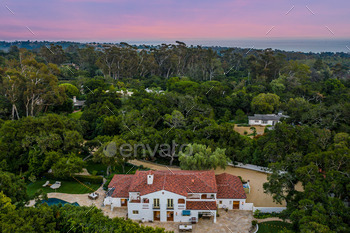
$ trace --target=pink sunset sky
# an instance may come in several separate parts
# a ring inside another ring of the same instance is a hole
[[[1,1],[0,16],[0,40],[57,40],[95,41],[148,40],[177,39],[221,39],[278,37],[287,38],[350,38],[350,0],[338,0],[334,1],[324,0],[303,1],[299,0],[219,0],[215,1],[203,0],[147,0],[57,0],[11,0]]]

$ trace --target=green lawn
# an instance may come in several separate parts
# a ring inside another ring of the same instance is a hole
[[[81,116],[83,112],[81,111],[76,111],[78,112],[74,112],[68,115],[69,118],[78,119],[76,120],[80,119]]]
[[[61,187],[56,190],[56,192],[74,194],[78,194],[91,193],[92,191],[83,185],[79,183],[76,181],[63,181],[62,179],[61,183],[62,183]],[[38,180],[34,183],[31,183],[27,185],[27,192],[30,197],[34,195],[37,190],[41,189],[46,193],[55,192],[55,190],[50,188],[51,187],[42,187],[42,185],[48,180],[46,179],[44,180]],[[84,183],[93,190],[97,190],[100,186],[100,184],[96,184]],[[56,180],[49,180],[50,184],[54,184]],[[58,178],[57,181],[61,181]]]
[[[283,230],[287,229],[291,229],[291,225],[290,223],[286,223],[279,221],[269,221],[267,222],[259,223],[259,228],[258,233],[276,233]]]

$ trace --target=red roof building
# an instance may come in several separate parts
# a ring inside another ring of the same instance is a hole
[[[217,198],[220,199],[245,199],[247,198],[241,181],[239,177],[231,175],[226,173],[223,173],[219,175],[216,175],[216,182],[218,190],[217,194]]]
[[[190,171],[180,170],[172,171],[138,171],[133,175],[115,175],[108,186],[109,190],[104,201],[104,205],[111,205],[111,208],[127,206],[128,210],[128,218],[136,220],[149,221],[161,221],[190,222],[197,221],[200,216],[212,217],[216,223],[216,212],[217,208],[237,209],[244,209],[246,196],[241,180],[236,176],[224,173],[219,175],[215,175],[214,171]]]
[[[182,171],[138,171],[133,175],[114,175],[108,187],[115,189],[111,195],[113,197],[128,197],[130,192],[139,192],[141,196],[158,191],[164,190],[187,197],[192,194],[199,193],[217,193],[217,198],[228,199],[246,199],[246,195],[241,181],[238,177],[225,173],[219,175],[215,175],[214,171]],[[147,175],[153,175],[153,182],[151,185],[147,184]]]

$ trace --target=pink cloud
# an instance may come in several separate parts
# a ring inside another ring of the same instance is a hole
[[[335,4],[321,0],[316,4],[308,6],[315,12],[314,16],[305,6],[305,2],[300,0],[293,2],[295,8],[286,15],[287,11],[293,6],[289,1],[273,0],[260,1],[254,0],[249,1],[241,0],[219,0],[215,2],[208,0],[194,0],[190,1],[178,0],[157,0],[141,1],[133,0],[129,1],[123,0],[114,1],[110,0],[90,0],[86,1],[78,0],[48,1],[35,0],[31,2],[21,0],[9,3],[9,5],[16,15],[13,15],[5,8],[0,9],[0,39],[13,40],[17,39],[86,40],[101,40],[106,41],[128,39],[162,39],[185,38],[216,38],[275,37],[350,37],[350,17],[348,13],[349,1],[341,1]],[[30,33],[26,27],[30,27],[36,35]],[[325,26],[329,27],[335,35],[331,34]],[[274,26],[270,33],[265,34]]]

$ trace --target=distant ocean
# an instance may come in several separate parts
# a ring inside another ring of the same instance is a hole
[[[325,52],[341,52],[350,53],[350,39],[287,39],[268,38],[264,39],[243,39],[221,40],[182,40],[180,39],[178,40],[184,42],[188,45],[214,46],[229,47],[251,48],[260,49],[264,49],[269,48],[283,50],[287,51],[304,52],[312,52],[316,53]],[[127,43],[135,44],[158,45],[162,43],[170,43],[174,44],[175,40],[171,41],[170,40],[166,41],[130,41]]]

